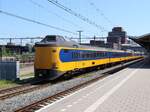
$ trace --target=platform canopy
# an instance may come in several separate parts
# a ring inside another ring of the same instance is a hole
[[[134,37],[130,37],[130,39],[131,39],[143,47],[149,52],[150,52],[150,32],[149,34],[141,35],[143,36]]]

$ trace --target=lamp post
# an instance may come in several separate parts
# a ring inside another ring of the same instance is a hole
[[[80,31],[76,31],[79,32],[79,44],[81,44],[81,33],[84,31],[78,30]]]
[[[0,47],[0,61],[2,61],[2,47]]]

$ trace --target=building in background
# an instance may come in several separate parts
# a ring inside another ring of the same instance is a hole
[[[92,46],[108,48],[124,50],[128,50],[130,49],[136,51],[141,50],[139,51],[143,50],[141,46],[138,45],[130,39],[127,37],[130,37],[131,36],[127,36],[126,30],[125,32],[122,27],[114,27],[111,32],[108,32],[108,36],[107,37],[103,37],[95,36],[87,38],[82,38],[84,39],[80,38],[83,40],[83,39],[90,40],[90,42],[86,43],[81,43],[81,45],[85,45]],[[31,41],[35,39],[42,39],[42,37],[34,37],[36,38],[30,37],[32,38],[8,38],[9,43],[8,41],[7,45],[0,45],[0,55],[1,53],[4,54],[17,54],[30,53],[34,53],[34,46],[33,44],[29,44],[29,43],[25,45],[16,45],[16,43],[12,43],[12,39],[20,39],[21,44],[23,39],[25,40],[28,39]],[[79,39],[77,38],[72,38],[75,39]],[[4,53],[1,51],[5,51]],[[4,39],[3,37],[2,39]]]
[[[111,32],[108,32],[108,37],[101,37],[103,38],[107,38],[107,42],[103,40],[97,40],[95,39],[97,38],[93,38],[93,40],[90,40],[90,43],[82,43],[82,45],[87,45],[99,47],[103,47],[107,48],[118,49],[128,51],[126,50],[133,51],[138,52],[136,51],[142,52],[146,50],[134,42],[130,39],[128,37],[126,31],[124,31],[122,27],[114,27]],[[100,39],[100,37],[98,38]]]
[[[127,34],[124,30],[123,32],[123,28],[121,27],[114,27],[111,32],[108,33],[107,42],[110,43],[124,44],[128,43],[127,42]]]
[[[1,53],[3,48],[3,55],[8,54],[20,54],[29,52],[33,52],[34,51],[33,46],[29,46],[28,44],[24,46],[12,44],[9,44],[5,45],[0,45],[1,52],[0,50]]]
[[[93,46],[101,47],[105,47],[105,42],[101,40],[90,40],[90,45]]]

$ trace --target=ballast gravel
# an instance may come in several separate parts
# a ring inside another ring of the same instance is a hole
[[[0,112],[12,112],[17,109],[23,107],[32,103],[40,100],[47,97],[51,96],[55,94],[63,91],[68,89],[85,82],[98,77],[102,74],[99,72],[95,72],[93,73],[89,73],[91,74],[86,77],[82,77],[73,79],[66,81],[47,87],[24,94],[19,95],[5,100],[1,100],[0,103]]]

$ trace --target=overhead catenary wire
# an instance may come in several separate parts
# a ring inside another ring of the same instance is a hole
[[[2,2],[2,1],[0,0],[0,8],[1,10]]]
[[[59,3],[58,1],[54,0],[47,0],[48,2],[53,4],[58,7],[71,14],[72,15],[73,15],[78,18],[87,23],[94,26],[95,27],[99,29],[103,32],[108,32],[105,28],[98,24],[88,18],[84,16],[79,13],[78,13],[67,7]]]
[[[55,13],[52,11],[48,9],[48,8],[34,0],[28,0],[29,2],[38,7],[42,9],[48,13],[50,13],[54,15],[60,19],[61,19],[66,22],[69,23],[74,26],[78,27],[79,29],[83,29],[78,25],[76,24],[71,21],[70,21],[67,19],[61,16],[56,13]],[[89,36],[84,34],[84,35],[81,36],[89,37]],[[89,30],[88,32],[90,32]],[[85,30],[84,31],[85,33]],[[87,31],[87,30],[86,29],[86,31]]]
[[[64,32],[73,34],[74,35],[79,35],[76,33],[71,31],[58,27],[54,26],[44,23],[38,21],[28,18],[21,16],[8,12],[5,11],[0,9],[0,13],[4,14],[8,16],[15,17],[13,18],[18,18],[18,19],[30,22],[41,25],[47,27],[57,30]]]
[[[114,26],[114,23],[106,16],[105,15],[103,11],[94,4],[94,3],[90,1],[90,5],[98,12],[99,12],[100,15],[112,26]]]
[[[4,14],[8,16],[9,16],[20,19],[25,21],[30,22],[41,25],[47,27],[57,30],[65,32],[78,36],[78,33],[73,32],[68,30],[57,27],[47,24],[34,20],[24,17],[20,16],[17,15],[9,12],[3,11],[5,10],[0,10],[0,13]],[[86,35],[81,35],[84,36],[88,36]],[[9,33],[9,35],[10,35],[10,34]]]
[[[67,19],[53,12],[45,7],[44,5],[40,4],[37,2],[33,0],[28,0],[29,2],[38,7],[45,10],[47,13],[50,13],[54,15],[60,19],[61,19],[66,22],[72,25],[73,26],[77,26],[75,27],[82,28],[80,26],[76,24],[71,21],[70,21]]]

